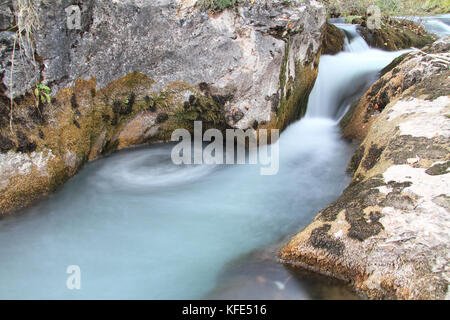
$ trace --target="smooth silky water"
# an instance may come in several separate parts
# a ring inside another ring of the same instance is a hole
[[[346,51],[335,56],[321,57],[319,76],[310,98],[306,117],[288,127],[280,137],[280,169],[276,176],[261,176],[256,165],[174,166],[170,158],[172,144],[160,144],[126,150],[90,163],[57,192],[17,215],[0,220],[0,298],[100,299],[186,299],[219,298],[309,299],[356,298],[345,284],[298,270],[293,270],[276,262],[276,251],[281,243],[310,223],[319,210],[336,199],[350,181],[344,170],[354,149],[340,138],[339,119],[348,107],[377,76],[378,71],[399,54],[369,49],[351,25],[338,25],[344,29],[351,40],[346,42]],[[78,265],[81,269],[81,290],[67,290],[68,265]]]

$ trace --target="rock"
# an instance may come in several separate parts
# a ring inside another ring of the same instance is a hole
[[[435,37],[428,33],[421,27],[408,20],[403,20],[392,19],[383,21],[381,28],[372,30],[368,28],[365,24],[361,22],[361,25],[356,28],[369,46],[389,51],[393,51],[403,49],[407,49],[412,47],[421,48],[432,43],[437,39]]]
[[[7,1],[2,1],[2,3],[0,3],[0,31],[6,30],[12,28],[14,23],[14,16],[13,11],[12,0],[5,0]]]
[[[3,80],[0,84],[0,95],[5,95],[10,97],[11,93],[16,97],[24,94],[32,88],[38,82],[39,76],[39,69],[35,62],[24,58],[22,52],[20,52],[18,43],[16,40],[16,49],[13,62],[13,51],[16,35],[14,32],[8,31],[2,31],[0,34],[0,76]],[[11,80],[11,69],[13,65],[13,76]]]
[[[12,208],[17,209],[26,206],[39,195],[46,191],[48,186],[49,174],[48,165],[53,161],[54,157],[50,149],[45,152],[19,153],[11,151],[4,153],[0,153],[0,166],[2,169],[0,172],[0,191],[2,195],[0,198],[0,208]]]
[[[308,97],[317,75],[321,45],[326,19],[324,7],[316,1],[290,3],[280,0],[245,2],[233,9],[217,13],[200,10],[194,6],[195,1],[163,0],[88,1],[75,4],[70,0],[56,2],[34,1],[41,26],[33,32],[35,62],[20,58],[14,63],[13,86],[10,81],[11,61],[15,32],[0,32],[0,74],[2,82],[0,86],[0,134],[6,137],[9,133],[9,96],[15,96],[13,110],[14,132],[21,132],[16,136],[17,152],[10,157],[21,157],[22,154],[51,153],[53,158],[46,163],[48,175],[45,179],[35,178],[32,171],[9,177],[1,194],[0,214],[28,204],[33,200],[55,189],[78,171],[85,162],[105,154],[137,144],[158,141],[169,141],[174,129],[183,128],[193,131],[193,121],[203,121],[203,129],[216,128],[222,130],[232,127],[246,129],[250,127],[276,128],[283,129],[304,114]],[[37,81],[51,86],[51,102],[37,103],[33,91]],[[4,139],[2,150],[11,154],[14,146]],[[16,45],[16,56],[23,56],[23,48]],[[13,162],[4,162],[5,167],[10,166]],[[76,15],[80,11],[79,22]]]
[[[82,164],[82,159],[79,158],[76,153],[71,151],[67,151],[63,156],[63,160],[66,166],[68,171],[68,175],[70,176],[74,175]]]
[[[323,48],[322,50],[322,54],[328,54],[332,55],[336,54],[340,52],[344,49],[344,42],[345,36],[342,30],[341,30],[335,26],[327,22],[326,26],[326,30],[324,39],[322,44]]]
[[[309,269],[351,282],[357,292],[363,296],[381,299],[450,299],[448,290],[450,277],[449,263],[450,225],[449,215],[450,201],[450,174],[448,170],[450,158],[450,100],[448,82],[450,72],[447,66],[441,65],[442,57],[449,58],[448,48],[450,37],[436,42],[422,52],[411,53],[370,87],[353,113],[354,118],[365,118],[367,105],[384,92],[393,93],[400,84],[400,92],[391,96],[388,104],[366,124],[367,130],[359,126],[352,128],[353,136],[363,139],[350,163],[353,179],[338,200],[328,206],[319,213],[312,223],[290,240],[280,251],[280,258],[282,262]],[[401,86],[414,69],[415,81],[409,82],[410,87]]]
[[[120,133],[118,134],[117,141],[118,143],[117,150],[130,146],[144,143],[149,139],[157,134],[159,128],[156,124],[164,121],[158,121],[158,117],[161,115],[168,115],[162,113],[155,117],[155,115],[148,111],[144,111],[138,115],[130,121],[124,125],[123,129],[120,129]]]
[[[438,97],[447,93],[450,88],[444,72],[449,67],[439,59],[438,55],[448,56],[450,46],[448,38],[436,41],[430,46],[425,47],[422,51],[406,53],[393,60],[389,65],[382,70],[383,76],[370,87],[353,109],[354,110],[345,116],[341,125],[344,129],[344,138],[351,139],[363,140],[376,117],[376,113],[382,111],[390,101],[394,101],[400,97],[406,91],[416,84],[415,88],[421,90],[418,92]],[[423,82],[427,78],[431,78],[434,80]]]

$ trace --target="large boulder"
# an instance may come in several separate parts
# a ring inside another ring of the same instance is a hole
[[[280,71],[285,71],[286,87],[295,82],[300,75],[299,69],[310,66],[318,57],[325,20],[325,9],[315,1],[298,4],[278,0],[246,2],[233,9],[214,14],[197,8],[194,0],[161,0],[89,1],[74,5],[72,0],[63,0],[56,3],[38,1],[36,9],[39,16],[39,27],[34,35],[40,66],[34,71],[40,75],[40,81],[51,85],[53,93],[62,88],[72,86],[77,79],[89,79],[94,76],[99,88],[133,72],[143,73],[153,80],[152,91],[163,91],[168,83],[183,82],[194,87],[202,83],[208,84],[215,95],[232,95],[225,108],[228,114],[237,109],[243,112],[243,117],[238,120],[228,117],[228,123],[234,127],[245,128],[255,121],[266,122],[273,120],[272,112],[274,96],[280,101],[289,88],[280,88]],[[18,85],[11,91],[9,70],[5,67],[3,81],[7,89],[6,94],[21,95],[31,88],[29,84],[23,85],[20,77],[17,81]],[[79,28],[74,28],[78,10],[80,14]],[[15,72],[20,76],[20,65],[16,65]],[[36,82],[37,78],[30,77]]]
[[[322,50],[322,54],[328,54],[333,55],[341,52],[344,48],[345,37],[345,33],[340,29],[333,24],[327,23],[326,28],[325,34],[322,45],[323,46]]]
[[[174,129],[180,128],[193,129],[193,121],[202,120],[204,128],[277,128],[282,129],[305,113],[308,98],[316,77],[326,19],[324,6],[315,1],[304,1],[258,0],[245,2],[220,12],[200,9],[194,0],[135,0],[113,1],[99,0],[80,2],[62,0],[55,2],[37,1],[34,9],[38,18],[33,36],[35,46],[31,55],[16,40],[15,61],[11,64],[16,33],[8,31],[0,32],[0,76],[2,80],[0,87],[0,213],[26,205],[39,196],[55,189],[80,169],[84,163],[109,152],[137,144],[169,140]],[[45,87],[40,86],[39,94],[43,100],[36,97],[34,90],[39,82],[51,88],[51,102],[45,100]],[[15,97],[11,114],[10,96]]]
[[[415,299],[449,299],[450,205],[450,108],[449,59],[450,37],[436,42],[430,47],[409,54],[391,65],[380,79],[372,85],[353,112],[352,120],[345,126],[347,135],[351,126],[351,137],[363,140],[348,166],[353,173],[353,180],[339,199],[321,211],[310,225],[303,230],[281,249],[280,256],[283,262],[310,269],[351,282],[359,294],[372,298]]]

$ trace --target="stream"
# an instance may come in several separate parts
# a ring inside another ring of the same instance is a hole
[[[170,156],[172,144],[157,144],[128,149],[89,163],[57,192],[17,215],[0,220],[0,299],[324,299],[358,299],[346,284],[317,275],[283,266],[276,262],[276,251],[283,242],[307,225],[322,208],[337,198],[351,180],[344,171],[354,148],[340,138],[339,120],[350,106],[377,77],[379,71],[401,53],[370,49],[352,25],[336,24],[347,33],[345,51],[335,56],[323,56],[320,61],[318,78],[309,100],[307,115],[287,128],[279,139],[280,169],[276,176],[260,176],[258,165],[173,165]],[[66,269],[69,265],[79,265],[81,273],[81,290],[68,290]]]

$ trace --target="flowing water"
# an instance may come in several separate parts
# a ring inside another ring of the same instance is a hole
[[[276,262],[276,250],[282,241],[308,224],[319,210],[337,198],[349,181],[345,168],[353,148],[341,139],[338,120],[346,109],[377,76],[377,72],[399,54],[369,49],[351,26],[339,25],[348,35],[346,51],[335,56],[323,56],[319,65],[320,72],[309,102],[307,116],[288,127],[280,137],[280,170],[276,176],[260,176],[259,166],[249,165],[200,166],[196,165],[174,166],[170,158],[171,144],[159,144],[127,150],[90,163],[56,193],[14,217],[0,220],[0,298],[32,298],[87,299],[95,298],[154,299],[238,298],[295,299],[324,298],[356,298],[346,286],[322,277],[282,266]],[[66,284],[68,265],[79,265],[81,272],[81,290],[67,290]]]

